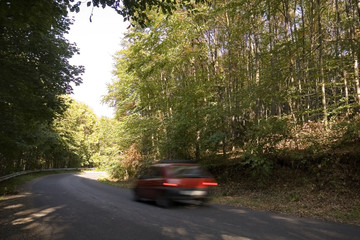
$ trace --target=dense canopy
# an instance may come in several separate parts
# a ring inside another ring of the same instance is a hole
[[[146,28],[138,25],[130,29],[123,43],[124,49],[117,54],[116,77],[105,100],[117,109],[117,118],[123,125],[121,138],[129,146],[136,144],[144,159],[175,158],[191,158],[199,160],[208,160],[241,158],[247,164],[263,173],[268,173],[278,161],[291,166],[306,165],[318,157],[326,159],[333,149],[347,141],[359,143],[359,127],[360,89],[359,79],[360,33],[360,1],[308,1],[286,0],[249,1],[233,0],[229,1],[212,1],[206,4],[198,4],[192,13],[179,9],[169,16],[151,10],[147,12],[151,19]]]
[[[71,22],[67,17],[67,8],[59,1],[37,0],[31,1],[7,0],[0,2],[0,74],[1,78],[0,85],[0,173],[13,169],[37,167],[40,156],[53,157],[52,144],[58,144],[56,140],[57,136],[49,127],[56,114],[60,114],[64,109],[65,105],[59,95],[71,93],[72,89],[70,84],[80,84],[82,80],[79,76],[83,71],[82,67],[69,65],[69,60],[78,50],[63,37],[68,30]]]

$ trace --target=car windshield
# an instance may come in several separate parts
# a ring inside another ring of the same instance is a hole
[[[178,178],[206,178],[210,177],[209,173],[208,173],[199,166],[190,166],[181,165],[177,166],[173,166],[170,168],[171,174],[173,177]]]

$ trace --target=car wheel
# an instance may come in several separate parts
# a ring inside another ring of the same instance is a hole
[[[199,201],[199,204],[200,206],[209,207],[209,199],[203,199]]]
[[[167,194],[162,193],[161,195],[160,193],[156,200],[156,204],[161,207],[164,208],[168,208],[172,206],[172,201],[165,195]]]

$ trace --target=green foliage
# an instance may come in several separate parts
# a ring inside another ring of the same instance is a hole
[[[255,151],[250,152],[252,153],[246,152],[244,153],[243,158],[244,159],[243,164],[250,169],[251,169],[252,177],[257,180],[259,184],[263,184],[268,178],[269,177],[274,166],[274,163],[263,154]]]
[[[68,61],[78,50],[63,37],[70,25],[66,8],[79,12],[82,1],[30,1],[10,0],[0,2],[0,76],[0,174],[22,169],[64,166],[96,166],[110,170],[119,178],[131,178],[146,165],[163,158],[219,159],[219,155],[224,160],[238,158],[260,178],[269,176],[274,166],[276,157],[289,157],[289,163],[300,162],[305,167],[309,161],[325,156],[335,146],[358,143],[360,127],[359,120],[359,34],[360,24],[357,5],[346,1],[338,1],[334,3],[297,1],[244,1],[240,0],[222,1],[153,1],[145,0],[137,1],[91,0],[83,2],[89,7],[112,7],[132,24],[123,42],[123,50],[116,54],[115,78],[104,101],[116,108],[116,119],[98,119],[87,106],[59,96],[72,92],[70,83],[80,84],[83,68],[70,65]],[[331,158],[326,157],[325,162],[332,162]]]
[[[124,167],[122,165],[120,161],[119,160],[117,161],[112,161],[108,163],[108,166],[107,171],[110,175],[112,177],[118,179],[125,179],[126,175],[126,171]]]
[[[246,138],[248,143],[258,149],[259,152],[267,153],[275,150],[277,144],[288,136],[288,122],[287,118],[281,119],[275,117],[271,117],[273,118],[265,119],[261,120],[256,123],[252,123],[247,129],[246,134]]]
[[[71,11],[79,12],[81,4],[86,2],[87,7],[103,7],[101,8],[109,7],[113,8],[116,12],[124,17],[124,20],[132,20],[139,23],[140,25],[145,26],[151,19],[148,14],[146,10],[150,10],[156,8],[157,13],[170,14],[179,7],[179,8],[184,9],[188,9],[190,12],[194,10],[194,4],[202,2],[206,2],[206,0],[184,0],[180,1],[174,0],[128,0],[124,1],[112,0],[89,0],[84,2],[78,1],[73,4],[74,0],[63,0],[66,4],[70,6]]]
[[[278,144],[282,141],[288,137],[288,122],[287,118],[281,119],[274,117],[273,118],[265,119],[253,124],[252,126],[248,126],[246,133],[246,143],[244,146],[244,153],[242,157],[244,160],[244,164],[248,165],[253,171],[254,176],[257,176],[262,182],[266,177],[270,176],[274,163],[271,158],[271,156],[276,155],[278,150]]]
[[[33,116],[28,112],[32,111],[36,112],[40,120],[53,116],[53,112],[60,111],[61,106],[61,101],[57,96],[71,91],[70,83],[74,83],[78,84],[82,81],[76,76],[81,73],[82,69],[78,67],[70,65],[66,60],[78,51],[63,36],[69,28],[70,21],[67,17],[67,13],[65,8],[55,2],[43,1],[40,0],[27,3],[21,1],[13,0],[11,1],[2,2],[1,10],[2,24],[2,49],[1,53],[2,65],[1,69],[3,78],[2,85],[4,104],[5,100],[8,106],[7,110],[10,111],[14,109],[23,111],[30,120]],[[14,95],[19,95],[23,98],[15,98]],[[23,109],[27,107],[27,112]]]
[[[360,204],[356,204],[347,212],[346,213],[338,211],[336,213],[338,217],[344,221],[349,222],[359,222],[360,216]]]
[[[221,132],[217,131],[215,132],[213,132],[209,137],[205,138],[203,145],[204,148],[209,150],[209,151],[213,152],[213,153],[218,151],[220,144],[225,141],[226,137],[226,133],[225,132]]]
[[[291,202],[297,202],[301,199],[300,198],[299,194],[295,192],[291,192],[288,197],[288,200]]]
[[[343,129],[346,129],[341,142],[344,144],[356,142],[360,142],[360,114],[357,114],[351,121],[344,124],[344,123],[339,126]]]
[[[95,128],[95,133],[94,137],[96,138],[97,146],[96,150],[92,155],[91,159],[94,165],[99,168],[105,170],[111,166],[115,158],[116,160],[121,152],[119,147],[118,126],[118,122],[113,119],[107,118],[99,118],[98,121],[98,125],[96,129]]]
[[[51,149],[60,147],[61,143],[57,142],[57,137],[51,128],[51,123],[55,116],[64,110],[65,106],[59,95],[72,92],[71,83],[78,84],[82,82],[79,76],[84,68],[70,65],[68,60],[77,52],[76,48],[63,37],[68,30],[71,23],[67,16],[67,8],[58,1],[37,0],[31,1],[10,0],[0,2],[0,74],[1,78],[0,85],[0,175],[9,172],[24,169],[42,167],[47,164],[45,159],[53,159],[57,162],[58,149]],[[56,163],[56,165],[67,165],[63,164]]]
[[[168,158],[219,159],[220,155],[224,161],[236,158],[253,170],[254,175],[262,178],[270,175],[276,162],[276,156],[290,156],[289,164],[300,161],[303,166],[317,158],[325,155],[345,133],[345,128],[335,129],[336,122],[356,120],[360,100],[356,93],[360,91],[358,62],[360,45],[355,43],[358,37],[354,32],[360,28],[356,5],[348,6],[346,2],[338,2],[334,9],[324,2],[274,1],[233,1],[213,1],[207,4],[196,4],[192,15],[178,8],[170,17],[149,9],[144,14],[150,16],[145,29],[141,24],[133,23],[123,42],[124,49],[116,55],[115,81],[109,86],[109,93],[104,100],[115,107],[121,135],[119,142],[123,153],[135,143],[143,161]],[[357,137],[358,127],[355,123],[345,126],[352,139]]]
[[[127,180],[132,179],[136,176],[137,176],[140,171],[148,165],[147,161],[143,161],[143,160],[137,145],[133,144],[124,152],[116,159],[112,159],[108,164],[108,171],[113,178],[115,178],[123,180]]]
[[[55,119],[53,124],[55,131],[59,134],[61,141],[66,148],[73,153],[76,157],[78,165],[89,167],[93,167],[95,161],[94,156],[98,151],[99,147],[98,132],[99,124],[96,116],[90,108],[86,105],[82,103],[75,101],[68,97],[64,96],[65,101],[69,104],[69,106],[66,111]]]

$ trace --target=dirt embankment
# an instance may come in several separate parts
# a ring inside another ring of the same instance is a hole
[[[305,217],[312,217],[326,220],[360,225],[360,157],[357,161],[353,153],[348,151],[343,151],[332,154],[331,158],[319,161],[315,164],[302,168],[293,168],[290,166],[275,165],[269,176],[254,176],[250,170],[240,163],[234,164],[214,166],[208,168],[216,177],[220,184],[220,186],[215,194],[215,202],[254,209],[271,211]]]

